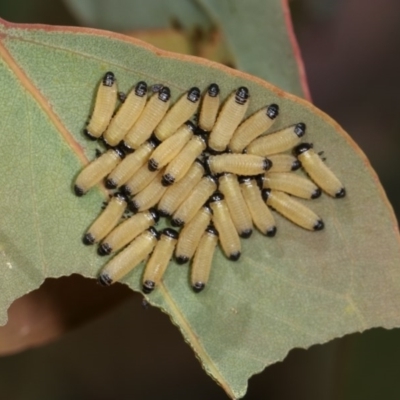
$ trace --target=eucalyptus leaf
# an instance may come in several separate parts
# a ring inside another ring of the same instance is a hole
[[[188,285],[188,269],[171,263],[162,285],[148,297],[148,301],[168,313],[198,357],[204,368],[224,389],[232,399],[245,395],[248,378],[270,364],[283,359],[293,347],[304,348],[355,332],[379,326],[389,329],[400,325],[400,253],[397,223],[378,179],[361,151],[337,123],[306,101],[289,94],[260,79],[206,60],[165,52],[128,37],[113,33],[89,29],[10,24],[2,21],[0,51],[1,119],[0,124],[1,136],[0,183],[3,194],[0,206],[0,265],[2,276],[0,287],[0,322],[6,323],[7,309],[13,300],[38,287],[46,277],[58,277],[76,273],[95,278],[106,261],[96,255],[95,248],[82,246],[81,236],[98,213],[105,197],[104,190],[94,189],[81,199],[74,196],[72,188],[74,178],[88,160],[94,158],[96,145],[81,134],[91,109],[97,84],[106,71],[113,70],[118,80],[119,90],[126,91],[139,80],[169,85],[174,99],[194,85],[204,89],[213,81],[220,85],[223,99],[237,86],[247,85],[252,95],[248,115],[267,104],[278,103],[281,111],[275,129],[301,121],[307,124],[306,140],[313,142],[317,151],[324,150],[328,164],[345,184],[348,194],[344,199],[334,199],[324,196],[308,204],[324,219],[327,228],[319,232],[306,232],[277,215],[278,235],[272,239],[254,233],[250,240],[243,241],[242,259],[235,263],[227,260],[218,249],[214,261],[214,266],[208,288],[196,295]],[[140,290],[141,265],[123,280],[132,290]]]

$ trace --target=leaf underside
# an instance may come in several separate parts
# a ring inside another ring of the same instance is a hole
[[[106,71],[112,70],[118,78],[119,90],[127,91],[139,80],[167,85],[171,88],[174,99],[194,84],[204,90],[212,81],[220,84],[222,99],[241,84],[250,87],[251,99],[248,115],[272,101],[281,107],[280,117],[273,127],[278,129],[300,121],[305,122],[308,128],[305,140],[313,142],[317,151],[324,150],[328,164],[345,184],[348,194],[344,199],[334,200],[325,195],[311,203],[311,207],[325,220],[326,230],[319,232],[307,232],[276,215],[279,234],[272,240],[255,233],[250,240],[242,241],[243,251],[239,263],[229,262],[218,249],[208,288],[197,296],[188,285],[188,268],[171,263],[161,287],[149,296],[149,301],[169,314],[201,361],[205,370],[234,398],[244,396],[249,376],[284,358],[293,347],[305,348],[351,333],[378,326],[389,328],[400,326],[400,285],[399,246],[397,223],[379,182],[364,156],[343,130],[327,116],[306,101],[287,94],[259,79],[204,60],[166,53],[117,34],[87,29],[13,25],[3,22],[0,26],[1,143],[0,178],[3,196],[0,206],[0,266],[2,273],[0,288],[0,321],[5,324],[8,307],[13,300],[39,287],[45,278],[78,273],[87,277],[95,277],[105,262],[92,248],[81,245],[81,236],[100,210],[105,192],[95,189],[83,198],[74,197],[72,190],[73,179],[87,160],[94,158],[96,144],[85,139],[81,132],[90,112],[97,83]],[[139,290],[142,265],[123,281],[132,289]]]

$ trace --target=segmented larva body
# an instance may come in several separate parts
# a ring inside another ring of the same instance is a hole
[[[217,116],[220,104],[220,98],[219,94],[220,90],[218,85],[216,83],[212,83],[208,88],[204,96],[203,97],[198,124],[200,129],[205,132],[210,132],[214,126]]]
[[[154,94],[147,103],[139,118],[133,126],[128,132],[123,141],[124,145],[127,150],[133,150],[138,148],[143,143],[150,138],[151,134],[167,112],[170,101],[170,89],[167,87],[162,87],[159,92]]]
[[[279,191],[268,189],[262,189],[262,195],[267,204],[292,222],[305,229],[310,230],[320,230],[324,228],[324,224],[321,218],[309,208],[285,193]]]
[[[198,246],[194,256],[193,262],[191,268],[191,283],[193,290],[197,293],[203,290],[208,282],[211,269],[212,265],[212,262],[216,246],[218,242],[218,232],[213,226],[209,226],[203,234],[201,238]]]
[[[277,154],[273,155],[269,155],[268,158],[271,161],[272,165],[268,172],[287,172],[294,171],[298,170],[301,166],[301,164],[298,159],[293,156],[289,154]]]
[[[148,166],[149,170],[153,171],[158,170],[162,168],[175,158],[188,142],[191,138],[196,127],[189,120],[183,124],[180,127],[175,133],[175,134],[169,137],[156,148],[150,157],[148,162]]]
[[[121,223],[103,240],[98,249],[98,255],[107,255],[118,251],[146,230],[158,222],[159,216],[157,212],[153,207],[148,210],[135,214]]]
[[[251,215],[253,223],[262,234],[269,237],[275,236],[277,230],[275,220],[267,205],[263,201],[260,190],[256,181],[256,179],[249,177],[240,177],[239,180],[243,196],[245,200]]]
[[[83,237],[83,243],[87,245],[91,245],[100,241],[115,227],[120,219],[124,213],[126,209],[127,204],[127,200],[125,196],[117,192],[111,199],[104,210],[91,226]]]
[[[170,228],[166,228],[161,233],[159,241],[158,241],[150,258],[146,265],[142,281],[143,283],[142,291],[147,294],[153,291],[156,286],[160,283],[169,263],[179,236],[178,232]]]
[[[195,134],[183,148],[179,153],[168,165],[165,170],[163,177],[163,185],[168,186],[178,182],[185,176],[188,171],[195,161],[197,157],[201,155],[206,148],[206,140],[203,134]]]
[[[173,214],[183,201],[185,201],[194,188],[200,181],[205,171],[203,165],[200,160],[196,160],[190,168],[186,175],[178,182],[168,188],[158,204],[158,210],[162,216],[169,216]]]
[[[137,150],[132,153],[128,154],[114,169],[108,176],[105,184],[108,189],[114,189],[123,185],[147,162],[150,155],[154,150],[157,144],[154,140],[149,140],[141,145]]]
[[[156,171],[149,171],[148,167],[146,162],[145,164],[141,166],[137,172],[130,178],[126,184],[121,187],[121,190],[128,196],[133,196],[140,192],[147,186],[155,179],[159,172],[160,171],[154,170]]]
[[[249,103],[249,90],[245,87],[240,87],[228,97],[224,104],[210,133],[208,142],[209,148],[216,152],[222,152],[226,150],[234,132],[242,120],[247,110]]]
[[[265,176],[263,180],[263,188],[268,188],[273,189],[287,193],[301,198],[308,199],[315,199],[321,196],[321,191],[313,182],[306,178],[289,172],[280,172],[274,173],[268,172]]]
[[[132,200],[129,203],[129,209],[133,212],[138,212],[146,210],[156,205],[161,198],[165,192],[167,188],[161,183],[163,171],[161,169],[156,176],[144,189],[134,196]]]
[[[155,229],[151,227],[133,240],[131,244],[109,261],[103,269],[98,279],[99,283],[104,286],[108,286],[117,281],[118,281],[131,271],[143,261],[147,258],[147,256],[151,253],[157,242],[159,234]]]
[[[207,206],[203,206],[197,213],[188,224],[185,225],[181,232],[180,237],[177,244],[175,252],[175,259],[179,264],[183,264],[189,261],[192,257],[197,247],[203,233],[206,228],[209,224],[211,220],[211,209]]]
[[[269,129],[270,129],[279,113],[279,108],[277,104],[272,104],[256,112],[243,122],[241,124],[235,131],[229,145],[230,150],[236,153],[241,153],[251,142]]]
[[[241,191],[239,183],[236,176],[234,174],[226,173],[219,178],[219,189],[224,196],[231,216],[239,236],[243,238],[247,238],[251,237],[253,225],[251,215]]]
[[[208,165],[209,169],[212,174],[219,174],[227,172],[239,175],[251,176],[261,174],[270,169],[272,165],[269,159],[260,156],[247,154],[234,154],[227,153],[213,156],[209,156],[206,161]]]
[[[193,87],[178,100],[171,108],[155,129],[154,134],[158,140],[163,141],[167,139],[172,135],[173,135],[178,128],[193,116],[197,109],[201,93],[199,88]]]
[[[223,194],[219,192],[215,192],[210,198],[209,203],[213,213],[212,221],[219,234],[219,239],[222,248],[227,258],[233,261],[237,261],[241,254],[241,243],[238,234],[234,225],[225,200]]]
[[[129,130],[137,120],[142,112],[147,100],[147,84],[141,80],[136,86],[128,95],[123,103],[118,110],[116,114],[112,119],[108,127],[103,136],[104,141],[110,146],[116,146],[125,136]]]
[[[276,132],[264,135],[256,139],[249,144],[246,149],[246,153],[262,156],[267,156],[283,152],[290,150],[300,142],[302,136],[304,136],[306,129],[306,125],[303,123],[300,123]]]
[[[178,208],[173,215],[171,223],[175,226],[181,226],[187,223],[195,216],[197,212],[208,199],[217,188],[217,182],[215,177],[208,175],[203,177],[191,193],[186,199]]]
[[[332,197],[341,198],[345,196],[346,192],[344,187],[337,177],[314,151],[311,144],[307,143],[302,143],[295,148],[294,152],[297,156],[306,172],[319,187]]]
[[[115,77],[112,72],[107,72],[104,76],[98,88],[93,111],[88,125],[84,132],[90,139],[96,139],[100,137],[106,129],[113,115],[117,100],[117,93],[118,91]]]
[[[89,164],[81,171],[76,179],[74,189],[76,195],[81,196],[83,195],[94,186],[104,179],[120,162],[124,156],[124,154],[119,148],[115,148],[109,150],[93,161]]]

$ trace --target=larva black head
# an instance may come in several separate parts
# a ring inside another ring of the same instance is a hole
[[[103,256],[109,255],[112,251],[112,249],[109,244],[105,243],[103,243],[98,247],[97,251],[98,255]]]
[[[120,91],[119,91],[117,95],[118,95],[118,98],[121,103],[124,103],[127,97],[127,96],[124,92]]]
[[[207,144],[207,135],[204,131],[199,128],[196,128],[194,132],[194,136],[195,134],[197,138],[201,139],[204,143],[205,144]]]
[[[85,193],[85,191],[80,187],[76,185],[74,185],[74,192],[76,196],[80,197],[84,195]]]
[[[122,193],[123,193],[128,197],[132,195],[131,189],[127,185],[123,185],[120,189]]]
[[[152,208],[149,209],[148,212],[151,216],[152,217],[155,224],[157,224],[159,222],[160,214],[158,210],[152,207]]]
[[[218,84],[214,83],[212,83],[208,88],[207,92],[210,97],[214,97],[218,96],[220,92],[220,88],[219,88]]]
[[[192,287],[194,292],[197,293],[201,292],[205,287],[205,284],[202,282],[196,282]]]
[[[88,130],[89,129],[84,129],[83,132],[86,137],[90,140],[94,141],[98,139],[97,138],[91,134]]]
[[[244,105],[247,101],[249,97],[249,92],[248,88],[243,86],[244,87],[240,87],[236,90],[235,97],[235,102],[241,105]]]
[[[251,181],[252,177],[250,176],[238,176],[238,180],[239,184],[241,184],[246,183]]]
[[[147,142],[152,148],[156,148],[161,142],[154,136],[156,135],[152,135],[152,136]]]
[[[146,82],[142,81],[141,81],[139,82],[138,82],[135,88],[135,94],[140,97],[146,96],[148,88]]]
[[[118,199],[120,201],[122,201],[127,202],[128,200],[126,195],[120,192],[117,192],[112,196]]]
[[[111,87],[114,83],[116,79],[114,73],[109,71],[108,73],[107,71],[103,78],[102,82],[104,86],[106,86]]]
[[[113,149],[116,154],[122,159],[126,158],[125,157],[125,152],[123,150],[122,146],[119,146],[119,145],[113,148]]]
[[[304,135],[306,131],[306,125],[303,123],[297,123],[294,128],[294,132],[299,138],[303,136],[305,136]]]
[[[172,226],[176,227],[180,227],[184,225],[184,221],[178,218],[173,218],[171,221]]]
[[[147,280],[143,283],[142,290],[145,294],[149,294],[150,293],[154,290],[155,286],[155,282],[153,281]]]
[[[117,183],[114,179],[109,178],[105,180],[105,185],[107,189],[116,189],[118,184]]]
[[[263,162],[263,168],[265,171],[269,170],[272,166],[273,164],[271,160],[267,158],[265,158]]]
[[[316,188],[311,195],[311,199],[315,199],[320,197],[322,193],[321,189],[320,188]]]
[[[209,233],[215,236],[219,236],[219,234],[214,225],[210,224],[211,225],[208,225],[205,231],[208,233]]]
[[[271,191],[271,189],[262,189],[261,194],[264,201],[265,201],[269,198]]]
[[[196,131],[196,126],[189,120],[185,122],[185,124],[191,131],[195,133]]]
[[[199,88],[197,87],[192,87],[187,93],[187,98],[190,102],[195,103],[199,101],[201,93]]]
[[[252,234],[252,229],[247,229],[239,233],[239,236],[242,238],[246,238],[244,239],[250,238],[250,237]]]
[[[160,164],[155,160],[152,158],[148,161],[148,167],[149,171],[155,172],[158,168],[158,164]]]
[[[161,181],[162,185],[166,187],[171,185],[175,182],[175,178],[170,174],[169,173],[164,175],[163,174]]]
[[[162,217],[169,217],[171,214],[167,211],[162,209],[158,209],[158,214]]]
[[[229,260],[234,261],[238,261],[241,255],[241,252],[238,251],[238,252],[233,253],[229,255]]]
[[[148,230],[151,234],[152,235],[157,239],[161,238],[160,237],[160,233],[153,227],[149,227],[151,228],[148,228]]]
[[[274,237],[276,234],[277,230],[276,226],[274,226],[270,228],[265,232],[265,236],[270,237]]]
[[[124,141],[122,141],[119,145],[120,148],[123,149],[123,150],[125,154],[129,154],[134,152],[134,149],[128,144]]]
[[[132,200],[128,202],[128,208],[131,212],[135,214],[136,213],[138,212],[139,208],[139,206],[135,200]]]
[[[335,194],[335,198],[341,198],[345,197],[346,193],[346,191],[344,187],[342,188]]]
[[[296,160],[293,161],[292,165],[291,170],[294,171],[298,170],[301,166],[301,162],[300,161],[296,159]]]
[[[162,232],[162,234],[169,237],[169,238],[177,240],[179,237],[179,233],[175,229],[169,228],[165,228]]]
[[[276,104],[270,104],[272,105],[268,106],[266,113],[269,118],[273,120],[274,119],[279,115],[279,106]]]
[[[319,219],[314,226],[313,229],[316,231],[322,230],[324,227],[324,223],[322,219]]]
[[[217,191],[208,199],[209,203],[219,202],[223,200],[224,200],[224,196],[221,192]]]
[[[309,143],[300,143],[299,145],[295,146],[293,150],[293,154],[296,156],[298,156],[303,153],[310,150],[313,146]]]
[[[260,190],[262,190],[264,181],[264,174],[259,174],[261,175],[257,175],[251,178],[255,179],[257,185]]]
[[[218,177],[214,175],[210,174],[206,176],[207,178],[208,179],[215,183],[217,186],[218,182]]]
[[[83,236],[82,240],[83,244],[88,245],[93,245],[95,242],[95,238],[91,233],[87,233]]]
[[[102,286],[110,286],[113,282],[111,278],[110,278],[108,274],[103,273],[103,274],[100,275],[98,279],[98,283]]]
[[[170,99],[171,95],[170,90],[168,87],[163,86],[158,92],[158,99],[164,102],[166,102]]]
[[[177,263],[180,265],[182,265],[188,262],[189,261],[189,257],[185,256],[176,256],[175,258]]]

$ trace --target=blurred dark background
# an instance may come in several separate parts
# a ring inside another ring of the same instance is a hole
[[[40,289],[16,301],[10,308],[10,321],[0,332],[0,399],[7,399],[157,399],[226,399],[224,392],[206,375],[189,347],[166,315],[153,308],[143,309],[141,296],[133,293],[122,285],[116,285],[106,292],[97,287],[94,281],[76,276],[55,280],[49,278]],[[296,32],[306,69],[313,102],[339,122],[366,153],[379,176],[397,214],[399,210],[400,130],[400,2],[396,0],[291,0]],[[310,400],[357,399],[400,399],[400,330],[375,329],[361,334],[355,334],[304,350],[294,349],[283,362],[269,367],[262,373],[250,379],[247,399],[306,399]],[[79,20],[62,1],[58,0],[1,0],[0,16],[8,21],[69,25],[80,25]]]

